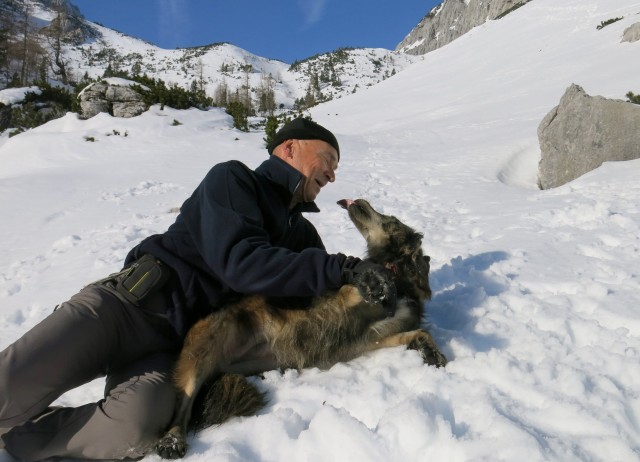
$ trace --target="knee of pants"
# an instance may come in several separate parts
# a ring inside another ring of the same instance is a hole
[[[117,398],[117,402],[105,403],[104,412],[113,419],[114,426],[113,430],[116,434],[112,433],[112,437],[121,438],[130,448],[139,448],[152,447],[168,428],[173,415],[176,398],[176,394],[171,384],[167,383],[160,386],[156,385],[150,389],[137,390],[135,399],[123,399]]]
[[[27,410],[22,408],[17,401],[17,397],[20,396],[20,385],[13,370],[4,360],[0,353],[0,427],[4,425],[3,421],[14,420]],[[13,426],[19,422],[11,422],[10,425],[7,421],[7,426]]]

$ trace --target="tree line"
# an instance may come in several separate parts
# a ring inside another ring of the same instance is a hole
[[[7,87],[27,86],[31,84],[56,80],[66,84],[70,83],[69,63],[64,59],[62,52],[64,43],[70,39],[69,34],[73,27],[71,7],[65,0],[50,0],[50,6],[55,16],[47,27],[39,28],[32,18],[33,6],[29,1],[3,0],[0,12],[0,83]]]
[[[78,11],[66,0],[47,0],[46,5],[54,12],[54,17],[46,27],[39,26],[33,19],[33,4],[25,0],[1,0],[0,5],[0,88],[37,86],[44,90],[41,94],[30,95],[23,108],[14,108],[14,122],[19,121],[24,129],[36,126],[50,118],[36,113],[44,98],[53,98],[60,107],[56,114],[66,110],[79,111],[76,95],[80,90],[95,80],[86,73],[82,77],[65,57],[63,51],[66,44],[83,42],[85,32]],[[100,50],[99,62],[103,57],[108,64],[101,78],[115,76],[133,80],[150,89],[143,94],[149,104],[159,104],[177,108],[218,106],[224,108],[233,117],[236,128],[248,130],[248,118],[254,116],[273,117],[277,109],[283,109],[285,105],[276,103],[276,79],[271,75],[262,75],[258,86],[252,87],[250,80],[253,70],[251,64],[235,66],[223,64],[219,72],[224,76],[239,70],[242,74],[242,83],[234,88],[230,87],[224,79],[216,86],[211,95],[207,95],[203,64],[200,58],[191,70],[196,75],[189,87],[183,89],[176,84],[168,84],[158,78],[152,78],[142,73],[141,57],[134,62],[119,56],[116,50]],[[308,96],[304,102],[295,102],[298,110],[317,104],[319,98]],[[318,95],[318,83],[316,78],[308,93]]]

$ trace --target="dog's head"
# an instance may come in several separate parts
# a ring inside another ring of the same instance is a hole
[[[337,203],[347,210],[350,218],[367,242],[368,256],[375,262],[383,265],[396,274],[395,278],[398,291],[416,296],[420,299],[430,299],[431,293],[428,279],[430,257],[423,254],[422,249],[422,235],[400,221],[396,217],[379,213],[364,199],[349,200],[343,199]]]

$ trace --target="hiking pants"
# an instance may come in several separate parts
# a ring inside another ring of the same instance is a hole
[[[22,460],[39,460],[51,457],[102,459],[140,458],[153,447],[170,422],[176,398],[170,379],[172,366],[180,347],[180,342],[170,325],[159,313],[163,313],[167,302],[164,296],[153,296],[140,307],[133,305],[115,291],[113,281],[88,285],[0,354],[0,449],[3,445],[9,453]],[[50,404],[65,392],[102,376],[106,376],[104,399],[77,407],[48,408]]]

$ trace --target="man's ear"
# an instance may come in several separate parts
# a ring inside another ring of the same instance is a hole
[[[290,140],[286,140],[283,144],[285,157],[288,158],[293,158],[293,149],[294,141],[295,140],[291,139]]]

